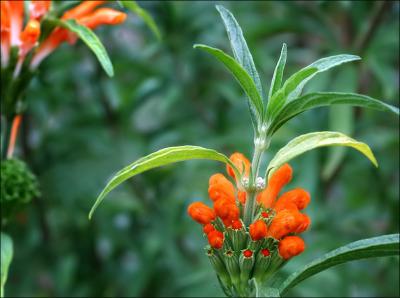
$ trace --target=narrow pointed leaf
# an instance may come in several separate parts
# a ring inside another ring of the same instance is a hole
[[[399,256],[399,234],[392,234],[356,241],[332,251],[310,263],[291,275],[283,282],[279,288],[281,295],[284,295],[288,290],[304,280],[324,270],[343,263],[367,258],[389,256]]]
[[[214,150],[195,146],[179,146],[173,147],[165,148],[141,158],[119,171],[112,177],[98,197],[89,214],[89,219],[91,218],[95,210],[109,192],[126,180],[134,176],[154,168],[165,166],[174,163],[187,160],[202,159],[213,160],[223,162],[230,165],[233,169],[237,177],[241,177],[237,169],[228,157]]]
[[[239,65],[234,58],[228,55],[221,50],[204,45],[196,44],[193,48],[198,48],[204,50],[212,55],[224,64],[237,80],[247,95],[250,101],[251,111],[256,117],[258,120],[262,118],[263,112],[263,105],[261,97],[252,79],[246,71],[246,70]]]
[[[274,94],[281,88],[283,78],[283,74],[286,62],[287,54],[287,47],[285,43],[284,43],[282,47],[281,54],[274,71],[269,92],[268,99],[271,99]]]
[[[273,133],[286,122],[295,116],[310,109],[320,107],[332,105],[349,105],[373,109],[381,111],[391,112],[399,115],[399,109],[395,107],[378,100],[365,95],[350,93],[326,92],[318,92],[314,93],[310,93],[297,98],[286,104],[286,105],[279,113],[274,120],[270,128],[270,132]]]
[[[122,6],[128,9],[143,19],[143,20],[152,31],[154,33],[158,40],[161,40],[161,34],[154,20],[150,14],[136,3],[136,1],[125,1],[121,0],[119,1],[118,1],[121,5]]]
[[[0,278],[0,297],[4,297],[4,287],[7,280],[9,268],[11,262],[13,257],[13,243],[11,238],[6,234],[2,232],[1,232],[0,236],[1,244],[1,264],[0,271],[1,269]]]
[[[111,78],[114,74],[113,66],[105,48],[100,40],[94,32],[90,29],[85,26],[79,24],[74,20],[69,20],[51,19],[50,22],[55,22],[59,26],[64,28],[76,34],[92,51],[95,55],[105,71]]]
[[[362,59],[359,56],[344,54],[340,55],[337,55],[324,58],[318,60],[294,74],[286,81],[284,85],[275,95],[271,100],[272,101],[267,111],[268,115],[268,119],[273,120],[283,107],[287,103],[300,96],[305,84],[317,74],[326,71],[333,67],[349,62]],[[286,88],[286,91],[281,89]],[[289,89],[287,85],[291,86]]]
[[[216,8],[220,14],[223,20],[233,52],[235,58],[239,63],[247,72],[253,80],[257,89],[258,93],[262,96],[262,85],[251,54],[248,47],[241,28],[231,12],[224,7],[220,5],[216,5]]]
[[[378,166],[377,162],[369,146],[364,143],[355,140],[339,132],[323,131],[321,132],[317,132],[305,134],[295,138],[282,148],[277,153],[268,165],[267,172],[268,177],[281,166],[299,155],[316,148],[327,146],[345,146],[354,148],[363,154],[376,166]]]

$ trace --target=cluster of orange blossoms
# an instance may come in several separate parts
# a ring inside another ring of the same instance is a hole
[[[38,43],[41,32],[41,20],[49,11],[51,7],[52,1],[39,1],[31,0],[29,4],[29,18],[24,28],[24,1],[5,1],[1,0],[1,47],[2,67],[7,66],[10,58],[10,50],[14,47],[18,47],[18,63],[14,73],[14,77],[18,75],[26,56]],[[103,24],[114,25],[121,23],[126,19],[126,14],[110,8],[96,8],[108,1],[83,1],[82,3],[67,11],[62,15],[61,19],[66,20],[73,19],[79,24],[87,27],[93,29]],[[35,68],[39,65],[41,61],[57,48],[62,42],[67,41],[73,44],[76,40],[75,34],[63,28],[56,27],[45,40],[42,41],[37,49],[33,54],[30,64],[31,68]]]
[[[210,179],[208,192],[213,204],[213,209],[201,202],[192,203],[188,208],[188,212],[192,219],[203,225],[203,232],[207,236],[209,244],[214,250],[230,250],[234,252],[241,253],[243,257],[248,258],[255,254],[267,257],[275,253],[282,262],[303,252],[305,248],[304,241],[297,235],[305,231],[310,226],[310,217],[300,212],[310,203],[310,197],[307,191],[300,188],[294,189],[283,194],[278,198],[280,191],[292,179],[292,168],[286,164],[273,173],[266,188],[259,192],[256,198],[257,204],[252,223],[247,228],[241,219],[243,215],[246,202],[247,192],[236,189],[233,183],[220,173],[212,175]],[[251,164],[245,156],[239,153],[235,153],[229,158],[244,175],[248,177],[251,169]],[[241,231],[245,238],[237,248],[234,244],[234,240],[230,239],[235,232]],[[237,180],[231,167],[227,166],[228,175]]]

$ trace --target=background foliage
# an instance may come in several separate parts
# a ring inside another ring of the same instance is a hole
[[[138,176],[117,188],[98,210],[91,222],[87,220],[88,211],[109,177],[116,171],[139,157],[166,146],[190,144],[216,149],[227,154],[238,150],[249,156],[252,140],[250,119],[242,92],[224,68],[207,55],[191,47],[196,42],[219,47],[230,53],[228,39],[212,2],[144,2],[142,6],[151,12],[162,32],[163,40],[159,43],[141,20],[132,15],[123,26],[98,30],[114,64],[115,76],[111,79],[106,76],[94,57],[81,42],[73,49],[66,45],[46,60],[37,79],[32,83],[28,93],[29,108],[24,120],[18,155],[27,160],[40,180],[42,197],[19,215],[8,231],[13,236],[15,250],[6,291],[9,296],[211,296],[222,294],[202,248],[206,244],[197,225],[186,215],[187,204],[200,198],[207,202],[208,176],[224,169],[219,163],[193,161],[160,169]],[[304,235],[308,248],[302,256],[296,258],[285,267],[284,276],[326,252],[355,240],[399,231],[399,121],[393,114],[348,107],[334,107],[329,110],[322,108],[307,112],[290,122],[274,136],[267,159],[289,140],[300,134],[318,130],[339,130],[369,144],[381,165],[377,170],[351,149],[322,149],[308,153],[292,163],[295,175],[290,187],[300,186],[309,190],[312,196],[309,214],[312,219],[312,229]],[[315,2],[290,2],[224,2],[241,24],[266,91],[283,42],[288,44],[288,60],[284,77],[321,57],[341,53],[358,54],[364,59],[320,75],[307,86],[307,90],[360,92],[399,106],[399,2]],[[391,258],[365,260],[336,267],[308,280],[287,294],[296,296],[399,296],[399,258]]]

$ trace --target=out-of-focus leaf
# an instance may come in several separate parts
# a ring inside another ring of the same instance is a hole
[[[262,85],[251,54],[248,47],[241,28],[231,12],[224,7],[220,5],[215,5],[222,18],[228,35],[235,58],[239,63],[247,72],[253,80],[256,86],[258,92],[262,97]]]
[[[237,80],[240,84],[247,95],[250,101],[251,108],[251,112],[255,115],[258,120],[262,119],[263,113],[263,104],[262,99],[252,79],[245,69],[238,64],[235,59],[223,52],[222,50],[199,44],[195,44],[193,48],[198,48],[204,50],[212,55],[220,61],[227,67]]]
[[[0,267],[1,271],[0,276],[1,276],[0,291],[0,297],[4,297],[4,287],[7,280],[8,273],[10,264],[12,260],[13,256],[13,246],[12,239],[6,234],[2,232],[1,232],[0,236],[1,242],[1,263]]]
[[[369,146],[364,143],[355,140],[339,132],[321,131],[323,132],[316,132],[305,134],[295,138],[277,152],[277,153],[271,161],[268,166],[266,174],[270,177],[272,173],[282,165],[299,155],[313,149],[325,146],[346,146],[351,147],[359,151],[363,154],[376,166],[378,166],[377,162]]]
[[[72,32],[76,33],[79,37],[93,52],[104,69],[108,76],[112,77],[114,74],[113,66],[105,48],[100,40],[94,32],[90,29],[85,26],[79,24],[74,20],[69,20],[51,19],[50,22],[54,22],[58,26],[65,28]]]
[[[187,146],[181,146],[165,148],[139,159],[121,170],[114,175],[103,190],[98,197],[89,214],[89,218],[91,218],[95,210],[109,192],[127,179],[151,169],[182,161],[197,159],[203,159],[219,161],[230,165],[235,172],[237,177],[241,177],[237,169],[228,157],[214,150],[195,146]]]
[[[278,61],[274,71],[269,92],[268,99],[272,98],[272,97],[281,87],[282,82],[283,78],[283,74],[286,62],[287,54],[287,47],[285,43],[284,43],[282,47],[281,53]]]
[[[145,10],[140,7],[136,2],[137,1],[127,1],[119,0],[118,2],[124,7],[136,14],[144,20],[144,21],[156,36],[159,41],[161,38],[161,34],[154,20],[150,14]]]
[[[288,290],[304,280],[320,272],[336,265],[351,261],[367,258],[387,256],[399,256],[399,234],[391,234],[357,241],[341,247],[330,252],[319,258],[290,275],[281,285],[279,288],[281,295],[285,294]]]
[[[365,95],[353,93],[325,92],[318,92],[314,93],[310,93],[297,98],[286,104],[286,105],[276,117],[273,122],[270,128],[271,135],[286,122],[295,116],[303,112],[313,108],[337,104],[344,105],[349,105],[363,107],[383,111],[392,112],[399,115],[399,109],[395,107],[378,100]]]

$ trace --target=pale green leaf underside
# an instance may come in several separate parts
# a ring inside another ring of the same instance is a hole
[[[230,165],[233,169],[237,177],[241,177],[237,169],[226,156],[214,150],[196,146],[191,146],[181,146],[165,148],[139,159],[121,170],[114,175],[103,190],[98,197],[89,214],[89,219],[91,218],[95,210],[109,192],[126,180],[134,176],[154,168],[165,166],[174,163],[187,160],[199,159],[203,159],[219,161]]]
[[[1,232],[0,236],[1,242],[1,264],[0,271],[1,269],[0,276],[0,297],[4,297],[4,287],[7,280],[8,273],[10,264],[12,260],[13,256],[13,246],[12,239],[6,234]]]
[[[293,287],[302,281],[322,271],[334,266],[347,262],[366,258],[388,256],[399,256],[399,234],[392,234],[356,241],[334,250],[315,260],[292,274],[283,282],[279,288],[281,295],[285,295],[286,291]]]
[[[284,43],[281,50],[280,56],[274,71],[269,92],[268,99],[271,99],[272,97],[281,87],[283,79],[283,74],[286,62],[287,56],[287,47],[285,43]]]
[[[302,135],[295,138],[277,152],[277,153],[271,161],[268,166],[266,174],[267,174],[269,179],[273,172],[283,165],[299,155],[316,148],[327,146],[345,146],[354,148],[363,154],[376,166],[378,166],[377,162],[369,146],[364,143],[355,140],[339,132],[323,131],[321,132],[315,132]]]
[[[78,36],[92,51],[95,55],[105,71],[111,78],[114,74],[113,66],[111,61],[107,53],[107,52],[102,43],[95,33],[90,29],[84,26],[79,24],[74,20],[63,20],[55,19],[51,21],[54,21],[61,27],[65,28],[74,33],[78,35]]]
[[[251,78],[244,68],[238,64],[235,59],[222,51],[222,50],[204,45],[196,44],[193,48],[198,48],[204,50],[212,55],[224,64],[237,80],[247,95],[251,103],[251,105],[254,109],[257,117],[259,120],[262,116],[263,112],[263,103],[260,95],[257,90],[256,86]]]
[[[137,1],[126,1],[120,0],[119,3],[124,7],[128,9],[142,18],[147,25],[149,27],[159,40],[161,39],[161,34],[154,20],[150,14],[145,10],[140,7],[136,2]]]
[[[277,114],[270,127],[270,133],[272,134],[287,121],[299,114],[310,109],[320,107],[332,105],[349,105],[373,109],[381,111],[393,112],[398,115],[399,113],[399,109],[395,107],[378,100],[365,95],[363,95],[352,93],[326,92],[317,92],[315,93],[310,93],[297,98],[286,104],[284,108]]]
[[[233,52],[235,58],[239,63],[247,72],[253,80],[255,84],[259,94],[262,95],[262,85],[251,54],[248,47],[241,28],[236,20],[230,11],[220,5],[216,5],[216,8],[220,14],[225,26],[230,42]]]

